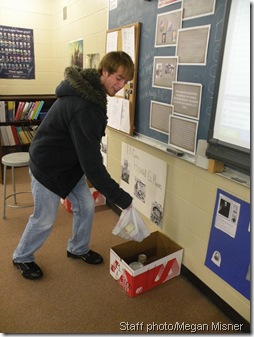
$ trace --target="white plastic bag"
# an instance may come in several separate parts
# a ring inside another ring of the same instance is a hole
[[[113,234],[123,238],[127,240],[132,240],[140,242],[145,238],[150,235],[150,233],[146,225],[143,220],[134,206],[131,206],[130,208],[123,210],[120,217],[118,222],[112,231]]]

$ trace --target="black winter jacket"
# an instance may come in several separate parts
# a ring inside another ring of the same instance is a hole
[[[30,169],[36,179],[47,188],[64,199],[72,190],[84,174],[96,189],[100,192],[108,199],[125,210],[132,202],[132,197],[126,192],[112,179],[104,166],[100,150],[102,136],[104,135],[107,122],[106,107],[107,104],[106,93],[100,81],[100,77],[96,70],[92,69],[86,69],[82,70],[76,67],[68,67],[65,71],[65,78],[56,89],[56,93],[57,99],[48,112],[38,129],[29,150],[30,154]]]

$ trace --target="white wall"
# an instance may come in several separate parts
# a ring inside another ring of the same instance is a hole
[[[54,87],[52,84],[54,77],[54,60],[52,57],[54,46],[52,30],[54,21],[53,12],[53,6],[54,1],[50,0],[41,1],[43,0],[0,0],[0,19],[1,25],[23,28],[33,29],[35,43],[34,44],[35,56],[36,60],[35,67],[36,76],[35,80],[28,80],[0,79],[0,91],[1,95],[18,94],[49,94],[53,93]]]
[[[0,0],[0,19],[1,25],[32,29],[34,34],[35,66],[35,80],[28,80],[0,79],[0,91],[1,95],[17,94],[54,94],[56,87],[63,78],[64,68],[70,65],[69,52],[69,42],[78,39],[83,38],[84,42],[84,54],[91,53],[100,53],[102,57],[105,52],[105,44],[108,16],[108,0],[6,0]],[[67,6],[67,19],[63,21],[63,8]]]
[[[108,20],[108,0],[55,0],[54,15],[54,22],[55,26],[54,35],[54,42],[55,44],[54,49],[56,64],[56,78],[58,83],[63,77],[63,71],[66,66],[70,65],[68,45],[70,41],[76,40],[82,38],[84,39],[84,55],[86,54],[99,53],[102,57],[105,53],[107,24]],[[67,20],[63,20],[63,7],[67,6]]]
[[[164,211],[164,223],[163,232],[173,239],[184,248],[183,264],[248,321],[250,321],[250,302],[210,270],[204,266],[212,221],[213,211],[217,188],[220,188],[250,203],[250,189],[241,185],[197,167],[190,163],[169,155],[113,130],[108,128],[108,168],[111,175],[116,181],[120,182],[121,150],[121,144],[124,142],[166,161],[168,170]],[[68,42],[84,37],[84,53],[97,53],[104,54],[107,25],[108,0],[0,0],[0,21],[2,25],[34,29],[36,65],[36,80],[10,80],[0,79],[0,94],[49,94],[54,93],[55,88],[62,79],[64,68],[69,65]],[[63,9],[67,5],[67,20],[63,20]],[[153,229],[157,229],[147,220],[148,225]]]

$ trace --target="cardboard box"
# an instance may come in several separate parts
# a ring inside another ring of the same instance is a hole
[[[183,251],[182,247],[181,247],[166,236],[158,231],[155,231],[141,242],[131,241],[115,246],[110,249],[110,273],[117,282],[130,297],[134,297],[143,293],[167,281],[180,274]],[[138,260],[138,254],[147,254],[147,262],[144,267],[134,270],[129,266],[130,263]]]

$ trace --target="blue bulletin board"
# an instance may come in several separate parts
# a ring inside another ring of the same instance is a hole
[[[248,299],[250,300],[250,222],[250,204],[233,196],[226,192],[219,189],[218,188],[210,236],[205,265],[239,292]]]

